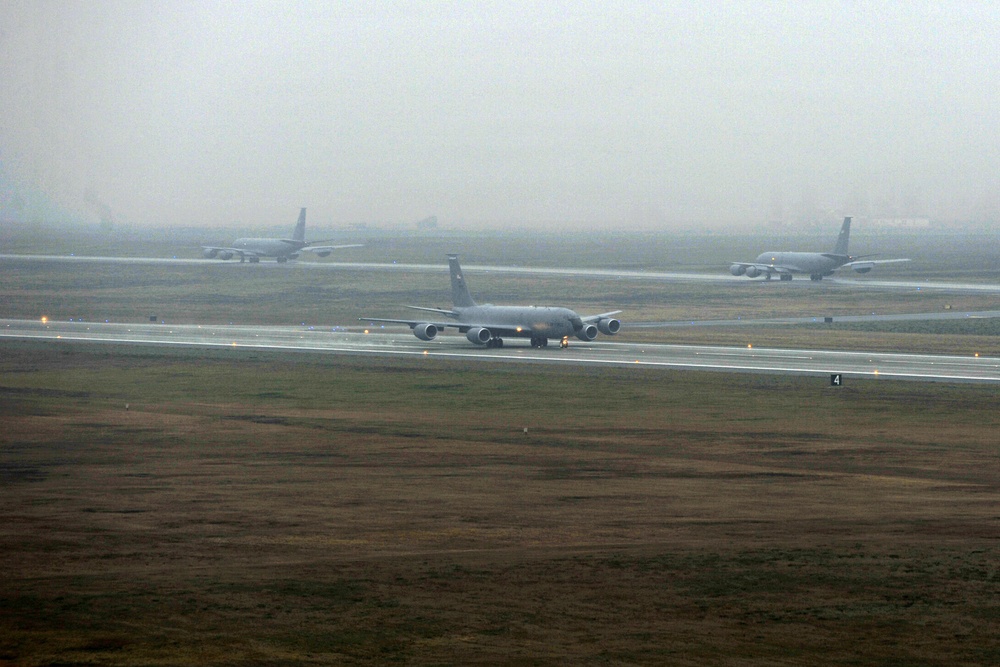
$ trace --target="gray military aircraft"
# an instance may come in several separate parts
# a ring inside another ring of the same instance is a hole
[[[852,217],[845,217],[835,246],[832,252],[827,253],[809,252],[780,252],[768,251],[760,254],[753,263],[734,262],[729,269],[733,276],[745,275],[750,278],[762,276],[769,281],[775,273],[784,281],[792,280],[792,273],[810,274],[810,280],[817,281],[843,267],[849,267],[857,273],[866,274],[877,264],[911,261],[907,259],[871,260],[876,255],[852,256],[848,254],[848,244]]]
[[[321,257],[329,256],[333,250],[342,248],[361,247],[363,244],[333,245],[314,245],[314,243],[326,243],[323,241],[310,243],[304,240],[305,230],[306,208],[301,208],[298,220],[291,239],[267,238],[241,238],[234,241],[231,247],[202,246],[203,253],[206,258],[217,258],[227,260],[238,255],[241,262],[248,261],[252,263],[258,263],[261,257],[275,257],[280,264],[297,258],[303,251],[312,252]]]
[[[468,288],[456,255],[449,255],[453,310],[408,306],[412,309],[434,313],[450,318],[455,321],[410,320],[375,318],[358,318],[362,321],[404,324],[410,327],[417,338],[426,341],[433,340],[441,330],[449,327],[458,329],[470,342],[490,348],[503,347],[503,337],[528,338],[533,348],[547,347],[549,339],[562,340],[565,346],[570,335],[587,342],[595,339],[599,333],[614,335],[620,331],[621,321],[611,317],[621,312],[617,310],[597,315],[582,317],[572,310],[558,307],[478,305],[473,299]]]

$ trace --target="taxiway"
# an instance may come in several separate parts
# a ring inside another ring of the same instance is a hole
[[[255,264],[205,259],[60,255],[32,255],[0,254],[0,262],[49,262],[108,263],[143,265],[215,266],[222,270],[256,269],[261,270],[323,270],[327,271],[437,273],[447,275],[448,268],[444,261],[440,264],[297,261],[284,263],[266,262]],[[777,289],[806,288],[817,285],[811,281],[799,279],[788,282],[755,280],[730,275],[724,266],[718,273],[706,273],[655,271],[634,271],[580,267],[536,267],[463,264],[463,270],[469,273],[495,273],[519,275],[584,278],[608,280],[633,280],[667,282],[706,282],[736,284],[758,283],[772,285]],[[955,282],[886,280],[874,278],[851,278],[834,276],[824,279],[821,284],[841,286],[853,289],[918,291],[923,290],[970,293],[1000,293],[1000,283],[963,283]]]

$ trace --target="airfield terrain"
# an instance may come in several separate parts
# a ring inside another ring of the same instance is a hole
[[[997,458],[998,386],[861,380],[833,389],[817,378],[634,369],[495,364],[428,359],[396,360],[264,351],[2,341],[0,345],[0,469],[4,498],[0,511],[0,664],[632,664],[1000,664],[1000,469]],[[998,354],[995,319],[787,327],[627,330],[627,322],[1000,309],[996,294],[857,289],[841,284],[687,283],[549,278],[469,273],[473,294],[493,303],[559,303],[587,313],[623,308],[623,340],[825,347],[962,354]],[[355,325],[360,315],[398,316],[400,304],[448,306],[447,274],[296,271],[206,261],[205,267],[3,263],[1,317],[197,323]],[[444,252],[459,251],[469,263],[519,263],[575,267],[595,258],[654,270],[647,247],[677,248],[695,272],[758,254],[711,238],[699,260],[694,240],[638,243],[556,239],[382,238],[336,261],[443,261]],[[996,281],[996,266],[970,268],[954,249],[890,275],[934,274],[935,280]],[[123,254],[170,253],[155,244],[122,247]],[[31,239],[15,239],[26,253],[40,251]],[[92,254],[112,254],[97,240]]]

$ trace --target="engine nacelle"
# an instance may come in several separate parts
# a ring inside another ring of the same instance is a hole
[[[315,253],[317,256],[322,257],[328,257],[331,253],[333,251],[320,251]]]
[[[747,267],[743,265],[739,264],[734,264],[730,266],[730,271],[733,276],[739,276],[743,275],[747,273]]]
[[[576,333],[577,338],[587,342],[592,341],[598,336],[598,327],[593,324],[584,324]]]
[[[755,266],[746,267],[745,273],[747,277],[752,278],[756,278],[765,273],[766,272]]]
[[[416,337],[421,340],[428,341],[435,339],[439,331],[437,325],[430,323],[424,323],[422,324],[418,324],[413,327],[413,332]]]
[[[223,260],[228,260],[232,258],[233,257],[233,253],[228,251],[223,251],[218,254],[218,257]]]
[[[295,253],[287,255],[287,259],[298,259],[300,255],[298,254],[300,253]]]
[[[615,335],[620,331],[621,323],[619,319],[603,318],[597,322],[597,327],[602,334],[609,335]]]
[[[487,328],[481,327],[472,327],[466,334],[467,339],[471,342],[478,345],[485,345],[491,340],[492,336],[491,332]]]
[[[874,262],[863,262],[861,263],[856,263],[852,265],[853,271],[863,274],[869,273],[874,267]]]
[[[204,257],[210,259],[215,258],[218,254],[218,249],[205,249],[203,252]]]

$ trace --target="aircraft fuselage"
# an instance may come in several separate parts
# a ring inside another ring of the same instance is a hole
[[[234,241],[232,248],[238,250],[246,250],[247,252],[266,257],[290,257],[299,253],[306,244],[299,242],[293,242],[279,239],[269,238],[242,238]]]
[[[518,306],[497,306],[483,305],[453,308],[454,319],[465,322],[474,322],[479,326],[486,327],[497,334],[512,337],[529,337],[556,339],[575,335],[582,325],[581,317],[572,310],[560,307]]]
[[[754,262],[759,265],[782,267],[793,272],[815,275],[829,275],[836,269],[851,260],[850,256],[810,252],[775,252],[771,251],[760,254]]]

